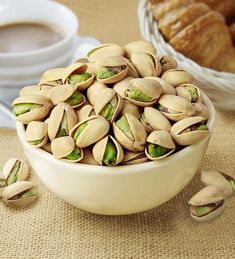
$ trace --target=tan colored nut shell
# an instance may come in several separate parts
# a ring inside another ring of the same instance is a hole
[[[164,158],[168,156],[172,153],[173,153],[175,149],[175,145],[173,141],[169,132],[164,130],[156,130],[158,131],[154,131],[148,136],[147,141],[147,143],[151,143],[157,145],[159,145],[168,149],[170,149],[170,151],[162,156],[158,157],[151,157],[148,153],[148,148],[146,145],[145,149],[145,153],[147,157],[151,160],[159,160]]]
[[[26,86],[21,89],[19,95],[22,96],[32,94],[41,94],[40,87],[37,85],[29,85],[31,86]]]
[[[51,146],[51,142],[49,142],[45,144],[42,148],[42,149],[51,154],[52,154]]]
[[[111,43],[108,43],[100,45],[99,46],[91,50],[88,54],[88,60],[91,62],[95,62],[107,57],[112,56],[123,56],[125,51],[124,50],[122,47],[116,44]]]
[[[141,117],[140,120],[144,126],[147,132],[150,133],[155,130],[164,130],[169,132],[171,128],[171,124],[165,116],[160,112],[156,109],[152,107],[145,107],[144,110],[144,114],[146,119],[146,123]]]
[[[128,68],[127,76],[134,77],[132,78],[136,78],[140,77],[138,72],[134,65],[132,63],[129,59],[125,58],[126,63]]]
[[[160,112],[169,119],[173,121],[179,121],[183,119],[194,115],[195,113],[195,109],[193,105],[190,102],[183,98],[179,96],[171,95],[162,95],[158,101],[159,104],[163,106],[176,112],[177,113],[169,113],[162,111]]]
[[[77,117],[75,112],[69,104],[63,103],[61,103],[56,106],[55,106],[50,115],[48,125],[48,135],[50,140],[52,141],[56,136],[63,118],[64,113],[66,113],[67,116],[68,128],[70,132],[74,126],[77,122]]]
[[[7,180],[14,166],[17,161],[20,161],[20,167],[18,175],[17,182],[26,180],[29,174],[29,168],[27,163],[21,159],[15,158],[11,158],[13,159],[9,159],[4,166],[2,171],[2,175],[7,182]]]
[[[25,138],[27,142],[30,141],[34,141],[43,139],[43,140],[40,144],[36,145],[31,145],[34,147],[41,147],[45,145],[47,143],[48,139],[48,127],[47,123],[43,122],[35,121],[31,121],[27,126],[25,133]]]
[[[207,106],[200,102],[196,103],[193,104],[196,111],[195,116],[201,116],[207,119],[209,119],[210,113],[209,115],[209,111],[207,107]]]
[[[185,146],[186,145],[191,145],[196,143],[207,137],[210,133],[209,130],[203,130],[197,131],[199,130],[182,133],[182,131],[195,124],[204,122],[206,120],[204,117],[196,116],[194,117],[189,117],[181,120],[177,122],[172,126],[171,131],[172,136],[174,140],[177,144]]]
[[[125,52],[125,56],[129,58],[130,58],[132,53],[135,52],[149,52],[153,54],[154,55],[156,55],[156,50],[152,43],[148,41],[140,40],[139,41],[135,41],[128,44],[124,46]]]
[[[123,98],[125,98],[125,92],[128,88],[130,85],[130,81],[135,78],[132,78],[134,77],[129,76],[114,84],[113,89],[114,90]]]
[[[95,144],[92,151],[94,159],[96,160],[99,165],[103,165],[103,158],[105,153],[107,142],[108,144],[109,137],[115,146],[117,150],[117,158],[114,165],[120,164],[123,159],[124,155],[123,150],[120,144],[110,135],[108,135],[103,138]]]
[[[166,94],[175,95],[176,93],[175,88],[166,82],[165,80],[158,77],[151,76],[149,77],[144,77],[147,79],[152,79],[158,82],[158,84],[159,82],[162,88],[162,94]]]
[[[43,74],[43,75],[40,81],[39,85],[40,85],[51,82],[58,81],[58,80],[61,81],[62,79],[62,75],[64,72],[64,68],[56,68],[48,70]]]
[[[95,115],[94,108],[92,105],[88,104],[85,105],[80,108],[81,109],[76,110],[77,118],[78,118],[78,122],[79,122],[89,117],[90,116]]]
[[[126,112],[125,116],[130,127],[133,137],[133,139],[131,139],[121,131],[114,121],[113,124],[113,129],[114,135],[118,142],[125,148],[130,151],[142,151],[144,150],[144,146],[146,142],[147,135],[145,130],[143,126],[137,118],[131,114],[127,113]]]
[[[231,186],[228,181],[223,174],[214,170],[203,170],[201,174],[201,181],[206,185],[211,185],[216,186],[222,190],[224,192],[225,196],[229,196],[233,194],[233,190]]]
[[[181,85],[175,88],[176,92],[177,95],[182,97],[186,99],[192,103],[201,102],[202,100],[201,96],[201,92],[199,88],[193,84],[185,84]],[[196,102],[193,102],[192,97],[189,92],[186,88],[187,86],[191,86],[195,88],[196,89],[198,94],[198,98],[197,98]]]
[[[91,116],[75,125],[71,131],[70,136],[73,137],[76,131],[79,126],[86,122],[88,124],[84,130],[81,133],[78,138],[76,142],[76,145],[81,148],[85,148],[98,141],[108,133],[110,125],[109,125],[108,121],[101,116],[97,115],[93,116]]]
[[[85,148],[83,150],[83,158],[80,162],[80,163],[92,165],[99,165],[95,159],[94,158],[92,153],[92,149],[89,147]]]
[[[32,182],[28,181],[19,181],[5,188],[2,194],[2,199],[5,204],[10,207],[18,208],[22,208],[27,206],[34,202],[37,198],[37,196],[36,195],[31,197],[11,200],[11,198],[23,192],[33,188],[34,186],[34,184]]]
[[[94,105],[96,99],[102,89],[107,88],[107,86],[105,84],[98,81],[94,81],[91,86],[87,89],[87,98],[91,105]]]
[[[193,77],[187,72],[183,70],[179,69],[170,69],[163,73],[162,77],[160,77],[170,84],[175,87],[179,86],[179,85],[191,83],[193,82]]]
[[[162,56],[160,59],[160,63],[162,67],[162,73],[166,72],[168,70],[172,69],[176,69],[177,67],[177,62],[173,57],[166,55]]]
[[[131,114],[137,118],[138,120],[139,118],[141,115],[141,113],[139,107],[136,105],[127,100],[123,100],[123,105],[120,115],[122,116],[126,114],[127,113]]]
[[[67,156],[74,150],[75,146],[75,142],[73,138],[69,136],[65,136],[67,137],[62,137],[54,139],[51,143],[51,148],[53,156],[58,159],[62,159],[72,163],[80,161],[83,157],[83,153],[82,149],[80,149],[81,155],[78,160],[72,160],[66,159],[66,155]]]
[[[149,161],[148,157],[145,154],[145,152],[134,152],[126,151],[124,155],[124,157],[122,161],[122,164],[125,165],[130,165],[134,164],[143,163]]]

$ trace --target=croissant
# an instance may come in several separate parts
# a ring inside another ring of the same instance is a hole
[[[179,0],[167,0],[163,1],[155,0],[155,4],[152,9],[154,17],[158,20],[158,27],[166,39],[175,49],[203,66],[211,68],[220,71],[235,73],[235,50],[232,44],[232,39],[228,27],[226,26],[224,17],[218,11],[212,11],[208,5],[201,3],[196,3],[195,1]]]

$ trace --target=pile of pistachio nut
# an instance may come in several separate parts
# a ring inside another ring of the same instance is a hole
[[[175,59],[169,56],[158,56],[155,47],[148,41],[134,41],[123,47],[111,43],[100,45],[88,53],[87,58],[81,59],[66,68],[57,68],[46,71],[43,75],[38,85],[24,87],[20,92],[20,96],[13,103],[13,110],[16,120],[25,124],[25,137],[27,142],[34,147],[40,147],[53,154],[55,158],[65,160],[69,162],[77,162],[110,166],[133,164],[162,159],[177,151],[183,147],[200,141],[210,134],[206,123],[209,116],[208,108],[204,105],[199,88],[193,84],[193,77],[184,70],[178,69]]]
[[[0,175],[0,197],[2,197],[2,200],[7,206],[17,208],[22,208],[27,206],[34,202],[37,198],[37,194],[34,188],[34,184],[30,181],[26,180],[29,178],[29,168],[27,164],[24,160],[16,158],[12,158],[7,161],[4,166]]]
[[[214,218],[218,216],[223,212],[225,205],[225,201],[227,197],[232,195],[235,191],[235,179],[231,176],[227,174],[213,170],[203,170],[201,173],[201,180],[206,186],[189,200],[190,208],[190,213],[193,218],[198,221],[206,221]]]

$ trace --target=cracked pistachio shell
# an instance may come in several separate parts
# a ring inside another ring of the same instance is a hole
[[[205,221],[210,220],[218,216],[222,213],[225,206],[225,197],[223,192],[218,187],[214,186],[207,186],[201,190],[197,193],[190,199],[188,203],[191,205],[190,210],[191,217],[198,221]],[[211,204],[217,204],[217,207],[209,213],[203,216],[197,216],[193,215],[193,208],[197,207],[206,206],[210,205]]]
[[[171,95],[162,95],[158,101],[158,102],[163,108],[160,110],[164,116],[173,121],[179,121],[183,119],[194,115],[195,113],[195,109],[193,105],[188,101],[184,98],[179,96]]]
[[[164,158],[168,156],[172,153],[173,153],[175,149],[175,145],[169,132],[164,130],[155,130],[149,135],[147,139],[147,143],[158,145],[165,148],[169,149],[169,151],[163,155],[162,156],[154,157],[151,156],[148,151],[148,144],[147,145],[145,148],[145,153],[147,157],[151,160],[159,160]]]
[[[158,77],[151,76],[149,77],[144,77],[147,79],[151,79],[157,81],[159,84],[160,82],[160,84],[162,88],[162,94],[166,94],[175,95],[176,93],[175,88],[169,84],[164,80]]]
[[[196,117],[189,117],[181,120],[175,123],[171,128],[171,133],[173,138],[176,143],[183,146],[195,144],[205,138],[210,134],[209,130],[199,130],[193,129],[195,130],[190,130],[189,128],[201,123],[203,123],[207,120],[203,117],[199,116],[194,116]]]
[[[94,108],[92,105],[88,104],[85,105],[80,108],[81,109],[76,110],[77,118],[78,118],[78,122],[79,122],[93,115],[95,115]]]
[[[88,66],[88,64],[84,63],[75,63],[64,69],[64,73],[62,75],[62,80],[63,84],[71,84],[69,78],[72,75],[78,74],[82,74],[86,72],[87,72]],[[77,88],[77,90],[82,91],[88,88],[92,83],[94,79],[94,75],[92,74],[91,73],[91,77],[86,80],[79,83],[74,84],[73,86]]]
[[[25,137],[26,141],[34,147],[41,147],[45,145],[47,143],[48,139],[48,127],[47,123],[43,122],[35,121],[31,121],[27,126],[25,133]],[[35,142],[36,141],[39,143],[34,144],[30,142]],[[40,143],[38,142],[41,141]]]
[[[123,48],[120,46],[116,44],[110,43],[105,43],[107,44],[98,45],[100,46],[96,47],[90,51],[88,53],[88,60],[91,62],[99,61],[101,59],[112,56],[123,56],[125,52]]]
[[[125,58],[128,69],[127,76],[129,76],[135,78],[139,78],[140,76],[137,70],[130,60],[126,58]]]
[[[96,77],[97,80],[102,83],[107,84],[115,83],[125,78],[128,72],[128,68],[127,66],[126,59],[122,56],[110,56],[98,61],[97,60],[97,65],[99,68],[106,67],[112,68],[116,68],[120,69],[120,72],[110,77],[102,79],[97,76]]]
[[[107,86],[103,83],[98,81],[94,81],[91,86],[87,89],[87,98],[91,105],[94,105],[96,99],[102,89],[107,88]]]
[[[83,150],[83,158],[80,162],[80,163],[92,165],[98,165],[97,161],[94,158],[92,153],[92,149],[89,147],[85,148]]]
[[[117,104],[115,108],[114,112],[110,120],[107,117],[106,119],[112,123],[114,121],[121,111],[123,103],[122,99],[113,89],[109,88],[105,88],[100,91],[100,95],[98,95],[95,101],[94,106],[95,114],[97,115],[101,115],[101,112],[106,105],[111,102],[112,102],[113,98],[116,98]]]
[[[125,113],[129,113],[136,117],[138,120],[141,114],[140,109],[140,108],[136,105],[127,100],[123,100],[123,104],[122,109],[120,115],[121,113],[121,116],[125,115]]]
[[[48,123],[48,135],[50,140],[52,141],[56,136],[60,128],[64,116],[66,116],[67,121],[67,125],[66,126],[68,130],[69,133],[77,122],[77,116],[75,112],[72,107],[68,104],[64,103],[61,103],[56,106],[55,106],[50,115]]]
[[[48,70],[42,75],[42,77],[39,84],[40,85],[49,83],[56,84],[59,82],[62,82],[62,76],[64,72],[64,69],[66,68],[56,68]]]
[[[6,187],[5,179],[1,172],[0,173],[0,198],[1,198],[3,191]]]
[[[29,85],[31,86],[26,86],[21,89],[19,95],[22,96],[32,94],[41,94],[40,87],[37,85]]]
[[[126,119],[128,126],[129,127],[128,132],[124,131],[118,127],[118,122],[113,122],[113,129],[114,135],[118,142],[125,148],[130,151],[134,151],[135,152],[144,150],[144,146],[146,142],[147,134],[143,126],[139,120],[134,116],[131,114],[127,113],[120,119]],[[124,124],[124,128],[126,128],[125,126]]]
[[[132,77],[130,76],[127,77],[118,82],[114,84],[113,89],[114,90],[123,98],[125,98],[125,92],[128,88],[130,85],[130,81],[135,78]]]
[[[171,124],[165,116],[160,112],[156,109],[152,107],[145,107],[144,110],[144,117],[142,116],[141,115],[140,120],[148,133],[150,133],[155,130],[164,130],[169,132],[171,128]]]
[[[75,160],[71,160],[67,158],[66,158],[74,149],[76,147],[75,142],[73,138],[69,136],[64,136],[66,137],[62,137],[54,139],[51,143],[51,150],[54,157],[58,159],[62,159],[72,163],[80,161],[83,157],[83,153],[82,149],[79,149],[81,154],[79,158]]]
[[[151,42],[142,40],[138,40],[140,41],[135,41],[128,44],[124,46],[125,52],[125,56],[129,58],[131,57],[132,53],[137,52],[141,52],[139,53],[145,52],[149,52],[154,55],[158,54],[154,46]]]
[[[102,138],[108,133],[109,129],[110,126],[108,121],[101,116],[97,115],[93,115],[95,116],[91,116],[75,125],[71,131],[70,136],[74,138],[76,131],[82,124],[86,123],[87,125],[82,131],[79,135],[76,141],[76,145],[81,148],[84,148],[89,146],[100,140]]]
[[[175,88],[176,92],[177,95],[182,97],[186,99],[192,103],[201,102],[201,96],[200,89],[196,86],[192,84],[184,84],[182,85],[181,85]],[[195,89],[195,96],[192,96],[192,95],[188,89],[189,87],[193,89]]]
[[[19,208],[23,208],[33,203],[37,198],[37,196],[35,192],[32,193],[34,194],[28,197],[16,197],[27,191],[31,191],[34,187],[34,185],[32,182],[28,181],[19,181],[5,188],[2,194],[2,199],[5,204],[10,207]]]
[[[162,69],[162,73],[166,72],[168,70],[172,69],[176,69],[177,67],[177,62],[173,57],[166,55],[163,56],[159,58],[161,59],[159,59]]]
[[[122,161],[122,165],[129,165],[143,163],[149,161],[148,157],[146,156],[145,152],[134,152],[126,151],[124,155],[124,157]]]
[[[161,72],[161,65],[156,56],[146,52],[142,53],[135,52],[131,54],[131,59],[130,59],[133,65],[134,65],[138,72],[141,77],[154,76],[159,76]]]
[[[9,159],[4,166],[2,172],[2,174],[6,182],[6,185],[10,185],[14,183],[14,182],[23,181],[28,177],[29,173],[29,168],[26,162],[21,159],[13,158],[11,159]],[[19,168],[16,170],[17,166]]]
[[[125,93],[125,99],[126,99],[135,104],[139,106],[150,106],[156,102],[161,95],[162,93],[162,88],[160,84],[154,80],[150,79],[140,78],[136,78],[138,79],[133,79],[129,82],[131,83]],[[128,92],[134,89],[135,89],[136,89],[140,91],[151,99],[148,101],[144,101],[136,100],[132,98],[128,97]]]
[[[196,116],[201,116],[207,119],[209,119],[210,113],[209,115],[209,111],[207,107],[207,106],[200,102],[196,103],[193,103],[195,110],[196,110],[195,115]]]
[[[16,105],[22,104],[35,104],[40,106],[35,108],[30,108],[30,110],[17,116],[15,116],[17,121],[19,121],[25,124],[27,124],[31,121],[39,120],[37,121],[39,121],[43,119],[47,116],[50,111],[52,107],[52,105],[49,100],[49,99],[41,95],[33,94],[29,94],[31,95],[27,95],[21,96],[15,99],[12,104],[14,109]]]
[[[92,151],[94,159],[96,160],[99,165],[104,165],[103,160],[105,153],[108,141],[111,141],[114,145],[116,149],[117,153],[117,156],[113,166],[119,164],[123,159],[124,155],[122,146],[117,142],[115,138],[114,138],[110,135],[108,135],[103,138],[95,144]]]
[[[193,82],[193,77],[187,72],[183,70],[179,69],[170,69],[163,73],[161,77],[163,79],[168,83],[174,87],[180,86],[180,85],[184,84],[188,84]]]
[[[86,58],[83,58],[76,60],[75,64],[76,63],[86,63],[87,67],[87,68],[86,72],[92,74],[96,74],[97,70],[97,67],[96,62],[88,62],[90,61]]]
[[[53,104],[53,105],[57,105],[60,103],[64,102],[66,103],[69,98],[75,93],[76,89],[77,88],[72,85],[67,84],[63,85],[59,85],[55,87],[54,87],[50,90],[48,94],[48,98],[50,99]],[[80,96],[84,99],[81,102],[71,107],[76,108],[84,104],[86,100],[84,95],[80,93],[79,92]]]
[[[204,184],[208,186],[209,185],[217,186],[219,188],[224,192],[225,196],[229,196],[232,195],[235,190],[232,186],[234,186],[235,188],[234,182],[235,184],[235,179],[232,177],[226,174],[219,172],[215,170],[203,170],[201,174],[201,180]],[[233,181],[233,185],[231,185],[229,181]]]

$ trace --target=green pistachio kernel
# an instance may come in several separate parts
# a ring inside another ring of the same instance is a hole
[[[81,124],[76,130],[74,136],[75,141],[76,141],[81,133],[88,125],[88,123],[84,122],[86,123]]]
[[[203,124],[202,124],[196,129],[201,131],[208,130],[208,126]]]
[[[71,98],[67,99],[66,103],[70,104],[72,107],[79,104],[84,101],[84,98],[82,94],[81,94],[77,91],[76,91],[69,97]]]
[[[147,120],[145,114],[146,113],[142,113],[141,118],[143,122],[147,124]]]
[[[97,49],[98,48],[93,48],[95,49],[90,50],[87,55],[89,58]]]
[[[168,152],[170,150],[166,148],[159,145],[156,145],[152,143],[149,143],[148,146],[148,152],[151,157],[158,157],[162,156]]]
[[[44,139],[45,138],[41,138],[43,139],[31,141],[26,141],[31,145],[32,145],[36,146],[42,143]]]
[[[19,175],[19,171],[21,164],[21,163],[18,159],[14,165],[6,181],[6,184],[9,185],[10,185],[16,182]]]
[[[234,192],[235,190],[235,183],[233,179],[231,179],[230,178],[229,183],[231,186]]]
[[[213,210],[209,207],[211,206],[197,206],[199,207],[194,207],[192,211],[192,213],[194,216],[201,217],[206,215],[211,211]]]
[[[103,163],[107,165],[107,166],[111,166],[115,164],[117,157],[117,151],[116,147],[113,142],[109,141],[107,142],[109,143],[107,143],[103,159]]]
[[[192,99],[192,102],[198,101],[197,100],[199,96],[198,97],[198,92],[196,88],[192,86],[188,85],[190,86],[187,86],[186,88],[190,94]]]
[[[79,148],[75,147],[73,151],[68,155],[66,157],[67,159],[72,160],[76,160],[80,158],[81,157],[81,153]]]
[[[20,194],[20,198],[26,198],[36,196],[36,193],[32,191],[25,191],[27,192],[22,192],[24,193]]]
[[[28,112],[33,109],[41,107],[43,105],[31,103],[20,103],[22,104],[18,104],[14,105],[13,112],[15,116],[18,116]]]
[[[56,138],[67,136],[69,135],[68,122],[67,116],[66,112],[64,112],[60,126],[58,131],[56,135]]]
[[[5,180],[4,179],[0,179],[0,188],[6,187],[5,186]]]
[[[126,95],[131,99],[138,101],[145,102],[151,101],[152,98],[147,95],[140,90],[135,87],[131,87],[131,89],[127,89],[126,91]]]
[[[115,68],[111,67],[101,67],[97,73],[97,78],[102,79],[110,78],[111,77],[117,74],[118,74],[118,72]]]
[[[101,115],[107,120],[110,122],[112,119],[116,109],[118,102],[117,97],[115,97],[108,103],[107,103],[101,111],[100,114]]]
[[[132,133],[128,122],[125,116],[122,116],[116,123],[116,124],[121,131],[129,138],[134,140],[134,137]]]
[[[74,74],[69,77],[69,83],[73,85],[76,85],[77,84],[85,81],[92,77],[93,76],[89,73],[85,72],[86,73],[78,74]]]

